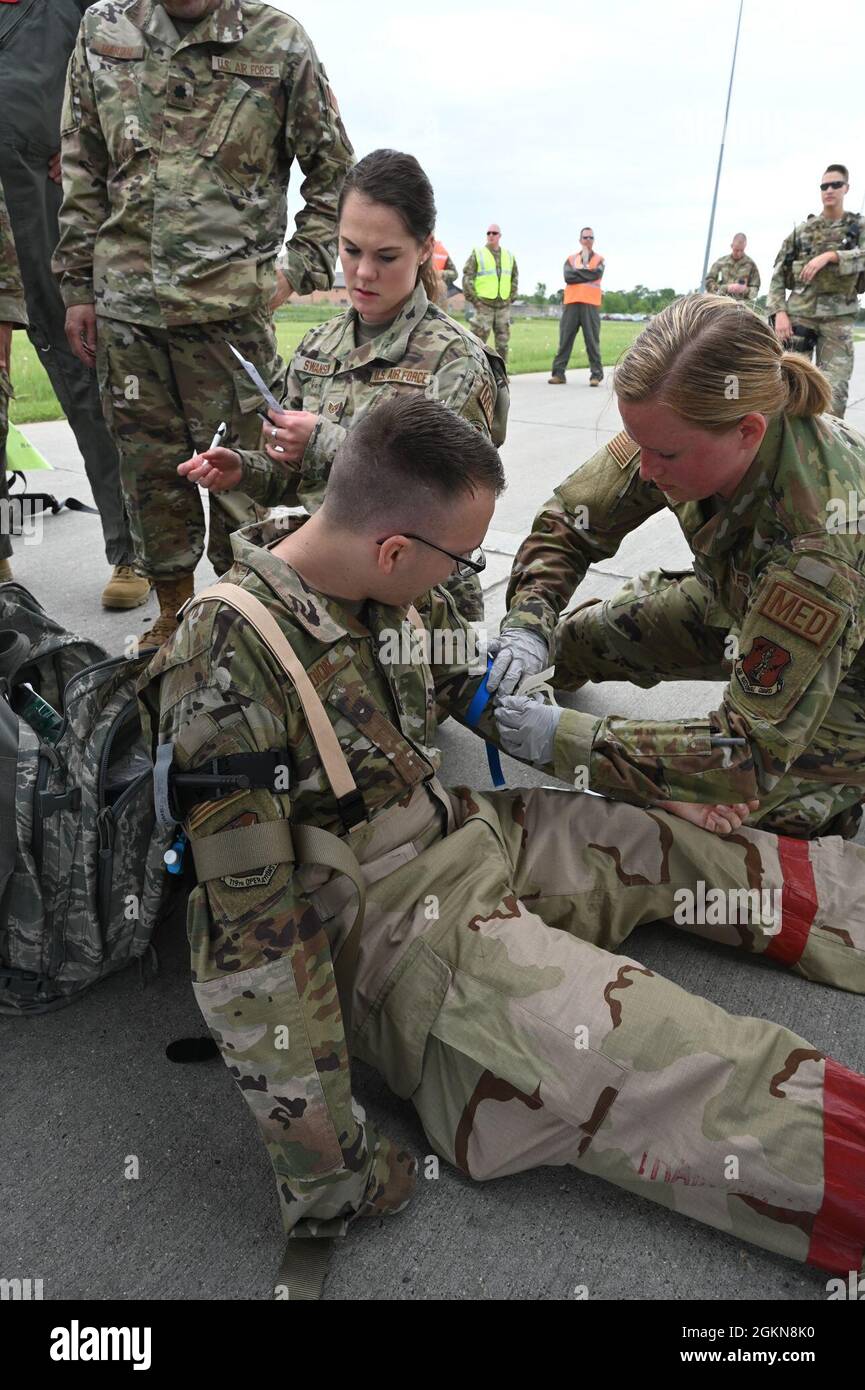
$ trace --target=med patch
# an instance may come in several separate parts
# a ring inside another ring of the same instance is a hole
[[[837,608],[800,589],[785,578],[775,580],[768,592],[757,606],[757,611],[782,628],[820,648],[833,636],[841,616]]]

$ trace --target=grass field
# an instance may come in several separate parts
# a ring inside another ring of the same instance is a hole
[[[63,414],[37,353],[24,332],[18,331],[13,334],[12,363],[12,379],[15,395],[10,408],[10,419],[18,424],[63,418]],[[512,325],[510,360],[511,374],[549,370],[558,342],[558,319],[531,319],[517,321]],[[334,316],[312,307],[300,306],[296,309],[282,310],[277,314],[276,325],[280,351],[285,358],[289,357],[313,322]],[[603,322],[601,329],[602,358],[605,366],[612,366],[637,335],[642,325],[633,323]],[[588,367],[581,336],[572,358],[571,370]]]

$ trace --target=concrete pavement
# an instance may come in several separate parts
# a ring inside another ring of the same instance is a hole
[[[191,991],[182,925],[176,923],[158,942],[161,972],[143,988],[134,969],[107,981],[66,1010],[32,1020],[0,1019],[6,1102],[0,1150],[0,1276],[43,1278],[45,1298],[266,1299],[283,1250],[271,1170],[251,1117],[221,1061],[192,1066],[172,1065],[163,1053],[170,1040],[204,1031]],[[826,1276],[747,1245],[571,1169],[545,1169],[478,1185],[442,1164],[438,1177],[421,1178],[415,1202],[397,1218],[359,1223],[338,1251],[328,1280],[328,1299],[568,1299],[584,1285],[591,1299],[819,1300],[826,1297]],[[515,378],[505,463],[510,484],[496,511],[486,580],[488,616],[499,620],[512,553],[554,485],[621,427],[608,379],[600,391],[587,389],[587,372],[576,372],[563,390],[546,387],[546,374]],[[641,929],[627,944],[627,954],[733,1012],[783,1022],[847,1065],[865,1071],[862,999],[797,979],[768,963],[655,926]],[[154,602],[130,614],[105,614],[98,605],[106,574],[98,518],[64,512],[46,519],[41,545],[16,545],[15,574],[57,618],[116,652],[156,614]],[[688,551],[672,517],[663,514],[626,541],[618,555],[590,572],[581,592],[605,597],[626,577],[652,567],[688,568]],[[718,685],[676,682],[647,691],[612,682],[578,693],[580,708],[660,718],[702,713],[717,704]],[[56,494],[90,500],[82,463],[65,423],[26,426],[25,432],[58,468],[34,479]],[[429,1148],[410,1104],[394,1098],[367,1068],[358,1067],[357,1093],[380,1126],[423,1158]],[[451,721],[441,730],[445,781],[490,785],[482,744]],[[848,419],[865,432],[865,345],[859,344]],[[543,781],[505,758],[505,771],[511,784]],[[213,576],[202,566],[199,585]]]

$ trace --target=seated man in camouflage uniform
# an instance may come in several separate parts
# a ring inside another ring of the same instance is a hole
[[[785,963],[809,978],[865,992],[865,850],[833,840],[805,846],[796,882],[808,880],[810,897],[789,901],[790,869],[778,839],[753,830],[725,839],[668,815],[554,789],[488,792],[445,788],[436,777],[435,712],[438,703],[466,723],[481,680],[466,623],[439,585],[456,567],[475,564],[504,476],[490,441],[441,405],[416,396],[384,402],[351,430],[337,453],[323,506],[289,536],[272,522],[234,536],[236,564],[209,600],[197,597],[145,676],[142,692],[154,736],[180,769],[251,767],[254,755],[274,764],[260,786],[185,808],[199,880],[190,900],[188,924],[197,1002],[262,1132],[275,1169],[284,1227],[294,1238],[339,1236],[357,1216],[400,1209],[412,1190],[415,1163],[375,1130],[351,1095],[350,1052],[377,1066],[399,1097],[412,1098],[433,1148],[473,1178],[488,1178],[542,1164],[571,1164],[776,1251],[834,1270],[850,1268],[845,1232],[861,1231],[865,1192],[840,1216],[828,1199],[835,1150],[824,1159],[824,1099],[852,1154],[865,1156],[865,1080],[771,1021],[735,1018],[615,953],[634,926],[673,914],[676,895],[709,877],[726,890],[760,888],[781,894],[777,922],[692,930]],[[307,828],[355,857],[368,897],[361,936],[350,881],[323,868],[327,860],[273,844],[303,844]],[[676,1181],[657,1182],[659,1137],[679,1168]],[[418,633],[411,599],[432,591],[428,630]],[[729,1154],[739,1156],[739,1178],[724,1175]],[[356,971],[342,965],[348,951],[357,952]],[[487,711],[476,727],[494,735]]]
[[[865,499],[865,439],[827,413],[829,385],[800,354],[785,353],[768,326],[745,306],[696,294],[670,305],[644,330],[616,370],[616,391],[627,428],[563,483],[537,517],[513,564],[501,650],[489,682],[501,705],[505,749],[521,757],[525,738],[547,751],[534,723],[549,725],[558,714],[511,695],[519,672],[544,667],[555,622],[592,563],[615,554],[625,536],[666,505],[674,512],[693,554],[693,572],[642,574],[606,603],[591,598],[562,620],[555,632],[555,687],[574,690],[587,681],[627,680],[645,688],[666,680],[730,680],[718,711],[680,721],[635,721],[565,710],[554,733],[556,771],[571,781],[579,769],[583,787],[642,803],[668,798],[694,803],[759,800],[751,822],[786,836],[854,834],[865,789],[865,535],[849,517],[849,496]]]

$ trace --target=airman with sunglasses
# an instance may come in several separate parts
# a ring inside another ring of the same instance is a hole
[[[844,210],[844,197],[849,187],[847,167],[839,164],[829,165],[821,180],[822,213],[800,223],[785,240],[776,259],[767,304],[778,337],[786,345],[814,359],[833,387],[832,412],[843,418],[854,357],[852,330],[858,308],[858,296],[865,291],[865,223],[860,216]]]

